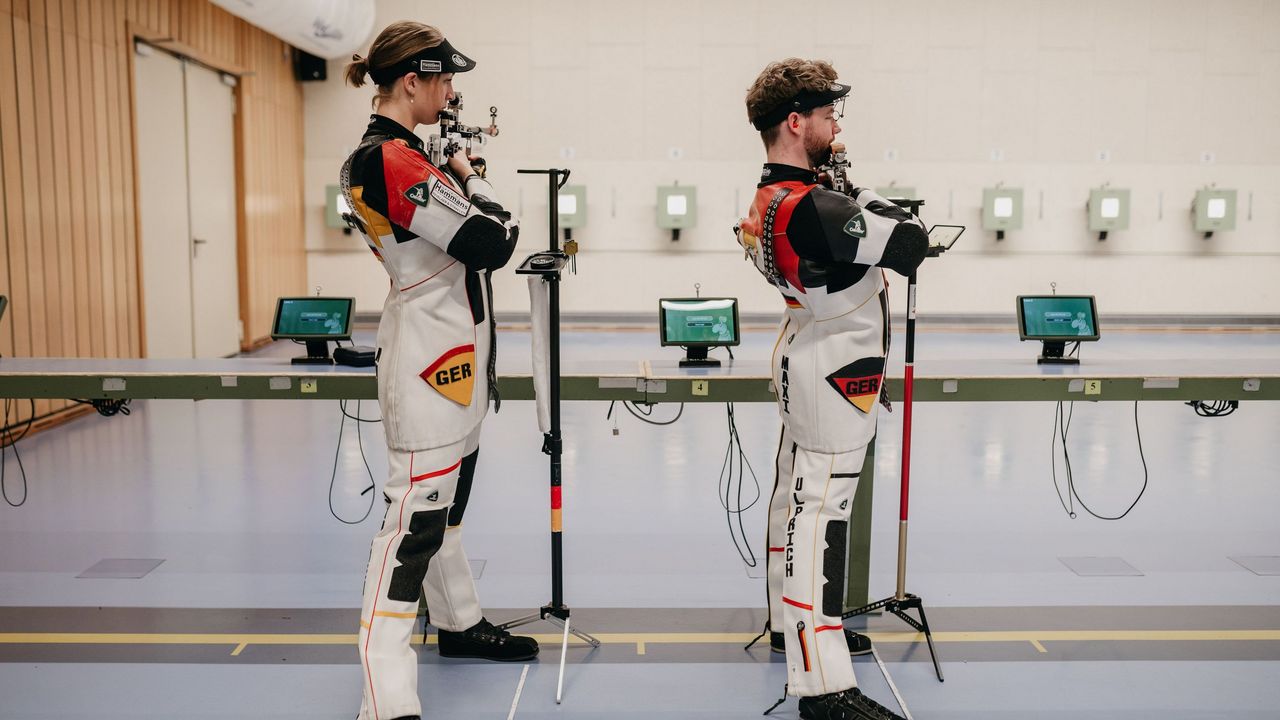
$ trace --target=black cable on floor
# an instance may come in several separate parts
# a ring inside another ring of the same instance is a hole
[[[328,493],[328,499],[329,509],[333,517],[344,524],[353,525],[359,524],[369,517],[373,508],[375,497],[371,494],[376,485],[363,448],[362,439],[362,423],[381,422],[380,419],[366,419],[360,416],[360,407],[361,401],[357,400],[356,414],[352,415],[347,412],[346,400],[339,400],[342,416],[340,424],[337,444],[335,450],[335,456]],[[362,517],[354,521],[347,520],[338,515],[333,505],[333,495],[345,422],[349,418],[356,421],[357,438],[361,456],[368,473],[370,484],[360,495],[370,494],[369,506]]]
[[[1057,477],[1056,470],[1057,444],[1059,437],[1059,426],[1063,421],[1063,404],[1060,400],[1056,405],[1054,420],[1054,426],[1051,438],[1051,471],[1056,494],[1064,510],[1070,519],[1076,519],[1076,514],[1074,510],[1074,501],[1070,493],[1064,500]],[[1069,427],[1070,420],[1073,415],[1074,403],[1071,403],[1070,411],[1065,420],[1065,425]],[[1066,456],[1067,467],[1069,471],[1069,456]],[[1066,430],[1060,435],[1063,439],[1066,435]],[[1064,457],[1065,455],[1065,443],[1064,445]]]
[[[29,399],[30,405],[30,411],[29,416],[25,422],[10,423],[9,419],[16,406],[16,401],[9,399],[5,399],[3,425],[0,429],[0,495],[9,506],[16,508],[25,504],[28,496],[28,484],[26,472],[16,443],[25,437],[33,425],[36,413],[34,399]],[[7,454],[9,448],[12,448],[20,473],[22,493],[21,500],[16,502],[10,499],[7,490]],[[22,430],[15,438],[14,431],[20,425],[24,426]]]
[[[30,411],[28,419],[9,424],[9,417],[16,407],[16,401],[12,399],[5,399],[4,424],[0,429],[0,436],[3,440],[1,444],[5,447],[24,438],[29,431],[36,418],[34,399],[28,399],[30,406]],[[17,438],[12,438],[12,433],[18,426],[23,426],[23,430]]]
[[[726,404],[729,432],[728,441],[718,481],[718,499],[725,511],[731,538],[739,555],[749,567],[756,567],[759,561],[754,554],[751,543],[746,533],[742,515],[760,500],[761,490],[758,479],[743,450],[737,429],[732,402]],[[674,424],[682,415],[685,404],[680,403],[680,408],[672,418],[662,421],[650,419],[654,410],[654,404],[639,404],[624,400],[623,405],[634,417],[648,424],[662,426]],[[748,471],[752,476],[755,487],[755,497],[744,506],[743,501],[743,485]],[[611,419],[616,401],[611,401],[605,420]]]
[[[1149,482],[1149,472],[1143,449],[1138,412],[1138,401],[1134,400],[1134,424],[1139,454],[1143,469],[1143,482],[1140,491],[1124,512],[1115,516],[1102,515],[1092,510],[1081,498],[1075,485],[1067,443],[1069,428],[1074,408],[1074,402],[1064,417],[1062,401],[1058,402],[1055,414],[1054,433],[1051,448],[1051,465],[1053,472],[1053,482],[1060,502],[1070,518],[1075,519],[1074,503],[1078,503],[1090,515],[1101,520],[1119,520],[1124,518],[1136,505],[1144,494]],[[1064,502],[1056,473],[1056,444],[1060,438],[1062,445],[1068,493]]]
[[[726,512],[726,519],[731,538],[738,553],[748,567],[757,567],[758,561],[752,549],[752,544],[747,536],[743,522],[743,514],[754,506],[760,499],[762,494],[759,481],[743,450],[738,432],[732,403],[726,403],[729,434],[724,460],[718,481],[718,495],[722,506]],[[755,497],[744,506],[742,497],[746,471],[752,476],[755,487]],[[731,505],[731,499],[735,498],[735,475],[736,477],[736,503]],[[737,462],[736,473],[734,467],[735,458]],[[735,515],[738,523],[735,529]]]

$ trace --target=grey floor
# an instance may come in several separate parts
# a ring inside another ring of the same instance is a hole
[[[28,496],[22,508],[0,505],[0,718],[350,718],[358,706],[357,654],[340,637],[354,632],[365,560],[382,508],[353,526],[333,518],[361,519],[373,494],[352,421],[345,423],[333,492],[328,494],[342,414],[333,401],[145,401],[126,417],[84,419],[21,442]],[[1280,403],[1246,403],[1231,417],[1204,420],[1179,402],[1138,404],[1149,484],[1138,506],[1119,522],[1066,516],[1049,473],[1053,403],[920,404],[915,408],[909,590],[926,598],[948,681],[937,683],[927,656],[891,617],[869,621],[890,672],[916,718],[1280,718],[1280,444]],[[649,427],[615,407],[617,434],[604,402],[565,405],[566,598],[583,629],[616,638],[597,651],[571,647],[564,705],[554,705],[557,654],[549,650],[530,669],[513,717],[756,717],[780,695],[786,672],[778,656],[736,645],[761,619],[765,581],[737,555],[716,490],[727,434],[724,406],[689,405],[673,426]],[[514,616],[549,600],[545,459],[530,402],[511,402],[485,423],[477,482],[466,519],[467,546],[491,620]],[[1076,403],[1070,439],[1076,490],[1101,515],[1122,512],[1143,485],[1132,403]],[[421,689],[430,717],[509,717],[523,667],[441,661],[429,645],[422,650]],[[1084,358],[1219,358],[1280,357],[1280,332],[1112,332],[1084,350]],[[893,592],[901,412],[883,417],[878,444],[871,583],[876,598]],[[918,339],[917,358],[1033,358],[1039,349],[1002,333],[924,329]],[[566,360],[633,360],[674,355],[647,332],[572,332],[565,335]],[[765,494],[779,424],[772,406],[737,405],[737,427]],[[210,634],[323,633],[338,639],[315,646],[251,644],[235,652]],[[151,560],[142,578],[81,577],[110,559]],[[527,365],[528,335],[514,330],[500,334],[501,366]],[[379,484],[387,468],[378,425],[364,425],[362,449]],[[866,691],[892,707],[893,699],[873,660],[858,659],[857,674]],[[634,637],[660,638],[662,633],[720,632],[719,642],[636,646]],[[764,502],[744,513],[744,524],[757,553],[763,543]],[[766,356],[773,334],[748,331],[737,357]],[[56,633],[142,633],[153,641],[101,642]],[[21,497],[21,477],[10,453],[4,466],[8,497]],[[155,643],[164,634],[201,636],[189,643]],[[1128,574],[1089,575],[1089,563]],[[292,346],[272,346],[265,354],[297,354]],[[794,700],[773,715],[796,718]],[[669,418],[677,408],[657,405],[654,417]],[[359,412],[376,418],[376,403],[364,402]]]

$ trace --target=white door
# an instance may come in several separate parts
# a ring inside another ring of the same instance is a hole
[[[234,153],[234,104],[232,88],[220,74],[140,43],[135,54],[135,78],[143,298],[147,357],[220,357],[238,353],[240,340]]]
[[[135,78],[138,191],[143,314],[147,357],[160,358],[189,358],[193,356],[191,263],[188,191],[183,63],[171,55],[142,46],[135,55]]]
[[[237,353],[241,349],[237,253],[236,200],[233,115],[234,101],[232,86],[223,80],[223,74],[186,62],[186,109],[188,185],[192,250],[191,270],[192,318],[195,357],[221,357]]]

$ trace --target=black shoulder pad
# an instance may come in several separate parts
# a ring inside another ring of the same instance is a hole
[[[818,187],[811,190],[808,197],[812,198],[817,215],[826,258],[840,262],[853,262],[857,255],[859,244],[859,237],[846,231],[850,224],[860,222],[861,208],[850,198],[842,193]]]

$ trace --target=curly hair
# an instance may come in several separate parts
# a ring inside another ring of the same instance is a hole
[[[746,105],[748,120],[753,121],[777,108],[781,103],[804,91],[820,92],[828,88],[837,78],[837,73],[829,62],[821,60],[806,60],[794,57],[771,63],[761,72],[747,92]],[[778,125],[760,132],[766,146],[773,144],[778,134]]]

